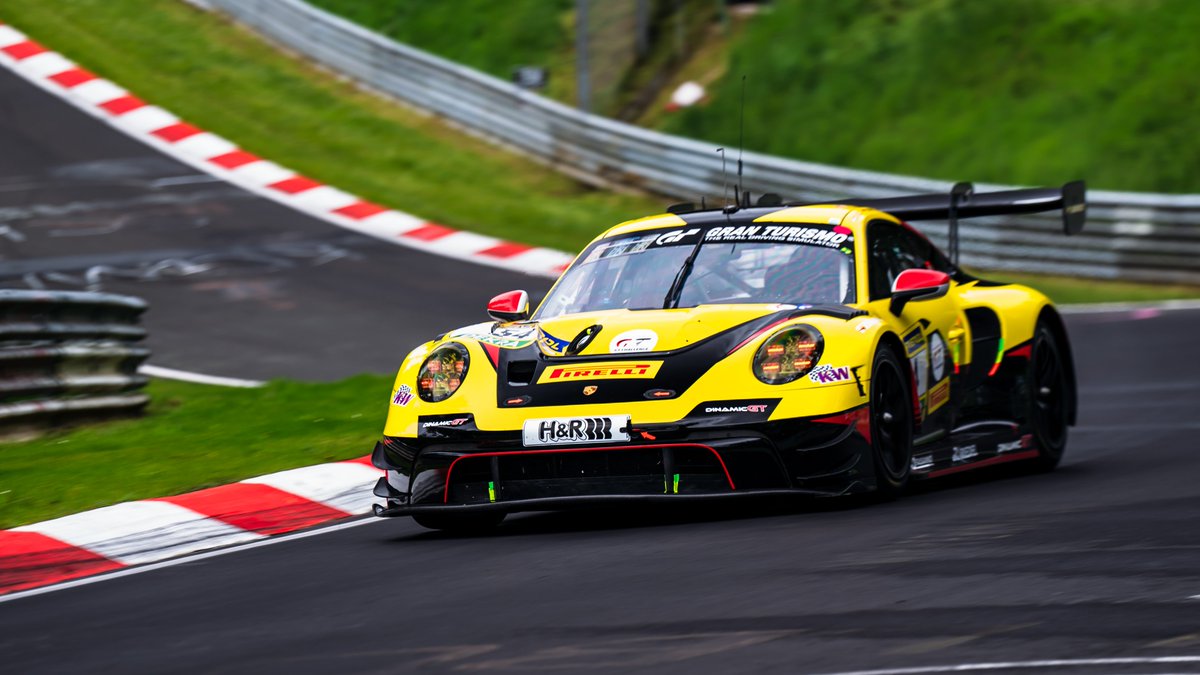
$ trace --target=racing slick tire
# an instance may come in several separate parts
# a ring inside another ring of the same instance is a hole
[[[1033,466],[1042,471],[1051,471],[1059,464],[1065,449],[1068,432],[1068,379],[1057,340],[1053,332],[1042,319],[1037,324],[1032,342],[1028,376],[1029,381],[1030,418],[1039,456],[1032,460]]]
[[[500,524],[506,517],[506,513],[478,513],[474,514],[436,513],[425,513],[412,516],[415,522],[425,528],[459,534],[480,534],[488,532]]]
[[[906,488],[911,473],[914,420],[914,409],[909,368],[898,358],[890,347],[882,345],[875,357],[870,385],[871,446],[876,476],[876,499],[886,501],[895,500]]]

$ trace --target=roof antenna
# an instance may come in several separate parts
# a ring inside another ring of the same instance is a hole
[[[721,154],[722,164],[723,186],[723,194],[724,208],[728,209],[729,205],[728,198],[728,183],[726,167],[726,156],[724,147],[720,147],[715,150]]]
[[[742,202],[742,192],[743,162],[742,157],[744,146],[744,115],[745,103],[746,77],[743,73],[741,80],[741,97],[739,119],[739,139],[737,169],[737,190],[736,194],[739,202]],[[747,193],[745,201],[745,206],[749,206],[749,196]]]

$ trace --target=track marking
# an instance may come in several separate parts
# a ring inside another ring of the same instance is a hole
[[[911,655],[922,654],[962,645],[980,639],[1017,631],[1037,626],[1039,622],[1032,622],[1015,625],[1000,626],[969,635],[944,637],[914,642],[885,652],[889,654],[904,654]]]
[[[1197,644],[1200,644],[1200,633],[1192,633],[1162,640],[1150,643],[1147,646],[1151,648],[1174,647]]]
[[[140,373],[152,377],[229,387],[246,388],[256,388],[264,386],[266,383],[262,381],[207,375],[157,366],[144,364],[139,369]]]
[[[1200,299],[1178,299],[1161,301],[1100,303],[1070,304],[1057,306],[1061,313],[1068,314],[1093,314],[1139,312],[1149,310],[1169,311],[1192,310],[1200,309]],[[1143,314],[1137,318],[1154,318],[1150,315]]]
[[[974,663],[921,667],[836,672],[822,675],[917,675],[927,673],[940,673],[1063,667],[1152,664],[1200,663],[1200,656],[1186,656],[1140,657],[1123,657],[1088,659],[1061,659],[1022,661]]]
[[[293,534],[259,540],[252,542],[139,566],[70,581],[59,584],[22,591],[0,596],[0,604],[18,599],[101,582],[109,580],[216,557],[260,547],[282,543],[374,523],[387,522],[385,518],[365,517],[344,523]]]
[[[1109,433],[1129,431],[1165,431],[1188,430],[1200,430],[1200,422],[1194,422],[1190,423],[1170,424],[1117,425],[1081,425],[1073,429],[1072,433],[1077,432],[1098,432]]]

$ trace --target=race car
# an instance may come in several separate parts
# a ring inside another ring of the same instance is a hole
[[[499,524],[507,513],[619,502],[683,502],[769,495],[835,496],[862,493],[893,499],[912,481],[1010,461],[1051,470],[1061,459],[1077,406],[1073,359],[1064,323],[1048,298],[1030,287],[981,280],[958,267],[958,219],[1061,209],[1066,234],[1082,230],[1086,212],[1084,183],[1077,181],[1060,187],[977,193],[961,182],[950,193],[823,204],[785,205],[773,194],[709,210],[678,204],[665,213],[613,226],[582,251],[532,313],[526,291],[496,295],[486,309],[493,320],[452,330],[410,351],[395,378],[383,437],[372,451],[372,464],[386,472],[374,489],[378,516],[409,516],[430,529],[479,531]],[[942,220],[950,223],[950,256],[945,255],[907,221]]]

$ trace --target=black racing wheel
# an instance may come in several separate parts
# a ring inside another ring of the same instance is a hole
[[[872,370],[870,387],[871,443],[877,479],[877,497],[887,500],[894,499],[902,493],[908,482],[911,470],[914,420],[914,411],[909,370],[890,347],[884,346],[877,352]]]
[[[1033,462],[1042,470],[1052,470],[1058,465],[1065,449],[1068,433],[1069,419],[1069,380],[1061,351],[1054,333],[1039,319],[1034,335],[1029,362],[1030,414],[1034,435],[1038,449],[1038,456]]]

